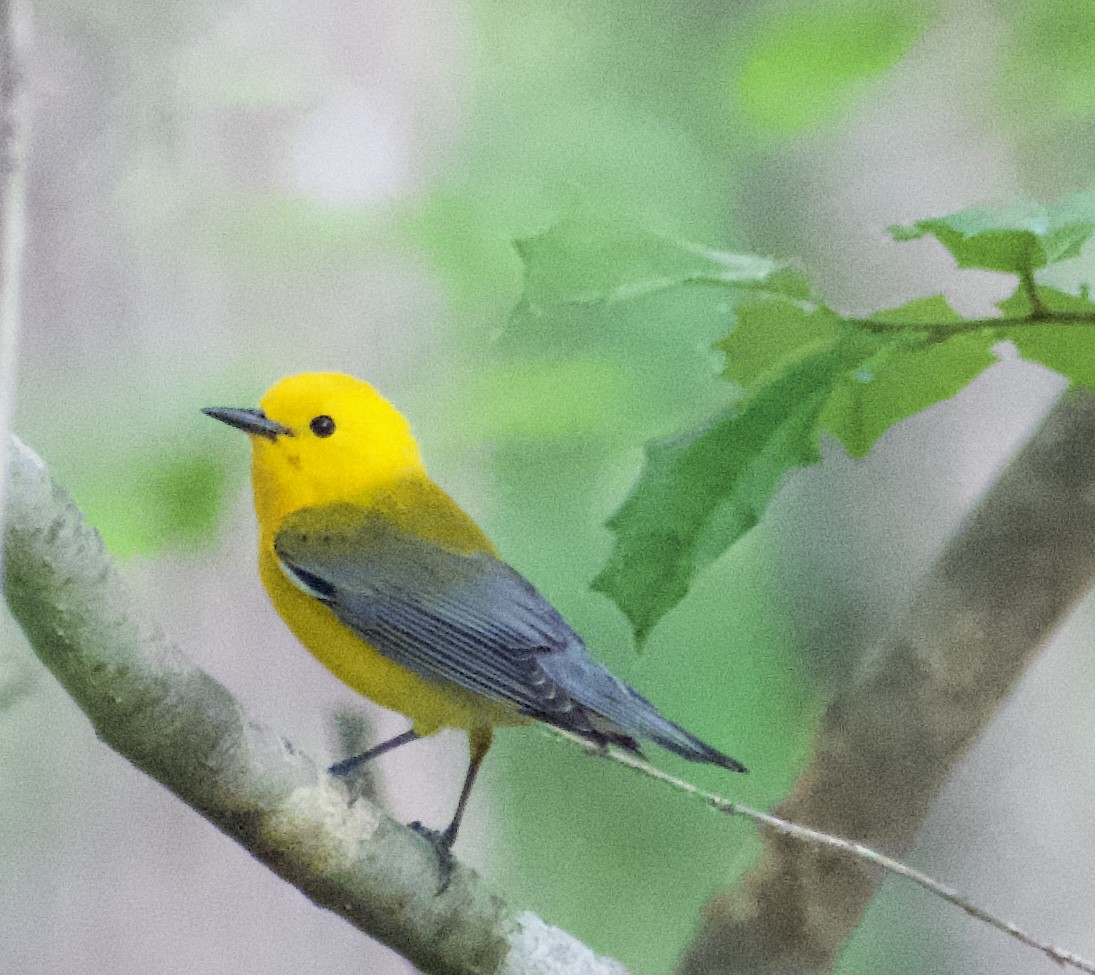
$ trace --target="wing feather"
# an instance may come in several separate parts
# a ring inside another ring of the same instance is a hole
[[[386,506],[365,508],[347,504],[300,511],[286,519],[273,545],[284,573],[303,591],[327,605],[340,621],[385,656],[429,681],[457,686],[602,744],[615,744],[638,753],[637,737],[649,738],[687,758],[744,772],[744,767],[661,715],[648,700],[591,659],[580,637],[531,583],[493,554],[485,537],[450,498],[432,485],[419,485],[413,503],[393,495]],[[409,516],[424,506],[429,512],[427,537],[415,531]]]
[[[458,553],[408,532],[381,515],[358,508],[355,517],[335,517],[336,530],[320,526],[323,520],[305,511],[288,519],[275,540],[275,552],[283,569],[297,585],[329,606],[340,621],[390,659],[431,681],[454,684],[497,701],[507,703],[523,713],[601,739],[635,747],[629,736],[605,726],[599,730],[582,704],[543,667],[542,660],[551,656],[573,656],[600,671],[586,652],[581,639],[536,588],[503,561],[486,552]]]

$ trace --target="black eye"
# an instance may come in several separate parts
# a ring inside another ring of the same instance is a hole
[[[319,415],[311,420],[309,425],[310,429],[315,436],[323,438],[330,437],[335,431],[335,424],[332,418],[327,415]]]

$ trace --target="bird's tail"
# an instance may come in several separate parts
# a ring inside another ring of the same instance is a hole
[[[692,761],[717,765],[732,771],[743,773],[749,771],[742,763],[716,749],[683,728],[667,719],[650,706],[658,720],[649,724],[649,729],[642,735],[664,748]]]
[[[580,707],[584,728],[573,724],[568,728],[598,742],[618,745],[636,753],[640,751],[637,739],[649,740],[691,761],[713,764],[737,772],[748,771],[743,764],[716,749],[661,714],[651,702],[587,657],[584,652],[541,657],[540,662],[545,671],[559,683]]]

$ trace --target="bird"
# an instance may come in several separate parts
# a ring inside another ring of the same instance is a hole
[[[662,715],[648,700],[593,659],[580,636],[534,585],[503,560],[485,533],[429,475],[407,419],[369,383],[341,372],[308,372],[285,377],[264,393],[257,408],[205,407],[202,412],[249,435],[252,447],[252,485],[259,532],[259,574],[274,607],[304,647],[351,689],[412,721],[409,730],[329,767],[330,774],[344,778],[364,764],[397,747],[449,727],[469,735],[469,764],[452,820],[441,832],[410,824],[432,841],[443,858],[450,857],[476,776],[498,728],[541,721],[603,748],[613,746],[641,756],[641,741],[650,741],[690,760],[744,773],[746,767]]]

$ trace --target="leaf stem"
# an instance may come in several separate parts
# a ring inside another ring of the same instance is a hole
[[[1038,292],[1032,269],[1028,265],[1019,272],[1020,289],[1026,294],[1030,302],[1033,316],[1049,314]]]

